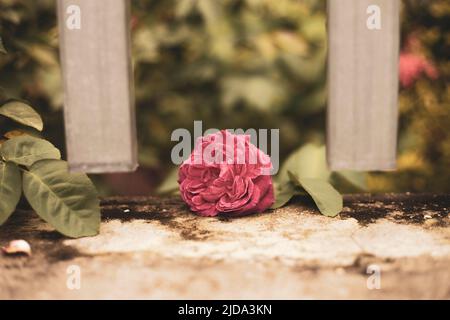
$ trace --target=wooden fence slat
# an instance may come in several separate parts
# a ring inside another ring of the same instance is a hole
[[[130,47],[129,6],[128,0],[95,1],[91,0],[58,0],[58,7],[61,59],[65,91],[65,123],[68,159],[71,170],[94,173],[134,171],[137,165],[136,131]],[[77,8],[79,8],[80,24],[78,29],[72,18],[77,15]]]
[[[333,170],[345,169],[362,170],[390,170],[396,168],[397,115],[398,79],[399,25],[400,4],[398,0],[328,0],[329,59],[328,64],[328,89],[329,87],[327,130],[328,163]],[[377,5],[381,10],[381,30],[371,30],[365,25],[372,12],[367,10],[370,5]]]

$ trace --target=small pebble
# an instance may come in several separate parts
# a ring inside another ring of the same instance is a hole
[[[430,215],[426,214],[425,216],[424,214],[424,219],[430,219],[433,217]]]
[[[28,242],[24,240],[13,240],[12,242],[11,240],[7,246],[2,248],[2,250],[5,254],[10,255],[14,255],[23,254],[29,256],[31,256],[31,248]]]
[[[130,209],[124,209],[124,213],[129,213],[130,211]]]

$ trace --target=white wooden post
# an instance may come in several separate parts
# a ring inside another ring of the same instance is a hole
[[[329,91],[327,129],[327,139],[328,161],[331,169],[376,170],[386,170],[395,169],[396,165],[398,74],[399,32],[399,12],[400,4],[398,0],[328,0],[329,61],[328,66],[328,85]]]
[[[65,123],[68,159],[71,170],[95,173],[132,171],[137,167],[136,132],[130,47],[129,5],[128,0],[58,0],[58,9],[61,57],[65,91]]]

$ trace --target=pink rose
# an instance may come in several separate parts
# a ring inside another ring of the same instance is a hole
[[[199,138],[191,155],[179,168],[179,182],[182,199],[187,203],[191,210],[203,216],[215,216],[221,213],[234,216],[260,212],[269,208],[274,202],[274,196],[272,179],[270,173],[272,166],[269,156],[260,150],[250,142],[250,135],[235,135],[226,130],[222,131]]]
[[[423,57],[414,54],[408,53],[401,53],[399,63],[399,70],[400,82],[402,86],[406,88],[411,86],[422,74],[426,74],[430,79],[436,79],[438,76],[438,72],[434,65]]]
[[[434,64],[421,54],[423,51],[423,47],[421,42],[414,32],[406,37],[405,44],[400,54],[399,63],[399,70],[400,84],[405,88],[412,86],[419,78],[423,73],[432,80],[439,78],[439,73]]]

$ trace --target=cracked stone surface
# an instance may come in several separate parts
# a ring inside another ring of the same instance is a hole
[[[15,257],[0,255],[0,298],[65,299],[165,298],[170,299],[297,299],[348,298],[367,299],[413,298],[424,299],[450,299],[450,195],[403,194],[345,196],[344,211],[336,218],[321,216],[307,198],[299,198],[284,208],[246,217],[229,219],[225,217],[206,218],[194,216],[178,198],[110,198],[102,202],[102,223],[100,235],[91,238],[68,239],[55,232],[32,212],[17,212],[0,230],[0,246],[14,239],[25,239],[32,245],[33,257]],[[67,286],[68,277],[67,268],[76,265],[81,270],[81,289],[71,291]],[[374,264],[381,272],[381,289],[368,290],[367,283],[374,279],[367,270]]]

